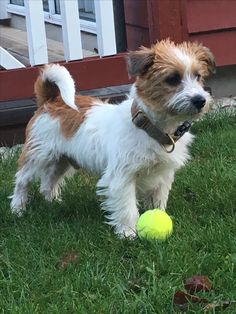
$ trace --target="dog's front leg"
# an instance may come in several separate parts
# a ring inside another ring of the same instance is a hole
[[[108,213],[106,217],[107,217],[109,221],[108,223],[114,227],[116,233],[121,236],[132,237],[136,236],[136,224],[139,217],[136,198],[136,183],[134,178],[118,175],[118,177],[115,173],[111,175],[105,175],[98,181],[97,188],[97,194],[105,198],[102,204],[102,208]]]
[[[160,208],[164,210],[166,209],[169,193],[171,189],[172,184],[174,180],[174,172],[169,172],[164,175],[162,180],[159,183],[153,190],[151,195],[153,208]]]

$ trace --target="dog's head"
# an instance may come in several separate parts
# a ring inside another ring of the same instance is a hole
[[[149,109],[158,114],[186,117],[197,118],[209,109],[209,105],[211,98],[208,92],[204,90],[203,84],[206,77],[215,71],[215,65],[214,58],[209,49],[200,44],[187,42],[180,44],[175,44],[169,40],[163,40],[154,45],[150,49],[143,47],[137,51],[130,52],[127,56],[128,75],[137,77],[135,84],[138,95]]]

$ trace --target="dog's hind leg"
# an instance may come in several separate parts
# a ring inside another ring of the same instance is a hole
[[[152,191],[151,200],[152,198],[152,208],[160,208],[164,210],[166,209],[169,193],[171,189],[172,184],[174,180],[174,171],[169,171],[163,176],[162,180],[160,180],[158,184]]]
[[[75,172],[75,168],[71,167],[70,163],[66,157],[60,157],[60,159],[56,159],[52,160],[46,164],[45,164],[40,176],[41,178],[40,192],[44,196],[46,200],[51,201],[54,199],[60,200],[59,196],[60,198],[61,189],[65,182],[65,178],[72,176]]]
[[[20,168],[17,172],[15,178],[15,186],[13,195],[9,198],[11,198],[11,208],[12,212],[21,215],[25,207],[27,201],[28,191],[28,186],[31,181],[35,178],[35,174],[36,168],[35,164],[32,159],[28,159]]]

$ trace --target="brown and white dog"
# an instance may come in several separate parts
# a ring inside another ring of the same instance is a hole
[[[117,105],[105,103],[98,99],[86,96],[75,96],[74,82],[68,71],[64,67],[57,65],[49,65],[45,66],[35,84],[35,90],[38,102],[38,109],[27,127],[25,144],[19,160],[19,167],[16,177],[16,183],[11,203],[12,211],[21,214],[26,205],[29,182],[39,177],[41,181],[40,191],[48,201],[58,197],[65,178],[74,173],[75,168],[81,168],[100,176],[97,186],[97,194],[103,196],[102,208],[106,211],[109,222],[119,235],[134,236],[137,220],[139,216],[137,204],[140,198],[144,198],[148,207],[160,207],[165,209],[175,172],[189,159],[188,146],[194,137],[187,131],[179,137],[178,130],[182,131],[186,120],[199,118],[208,110],[211,97],[203,88],[203,79],[215,70],[214,58],[208,48],[196,43],[183,43],[178,45],[168,40],[162,40],[149,49],[144,47],[127,55],[128,74],[137,77],[128,99]]]

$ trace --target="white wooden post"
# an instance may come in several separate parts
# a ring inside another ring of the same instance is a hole
[[[0,47],[0,64],[3,68],[8,70],[9,69],[22,68],[26,66],[19,61],[7,51],[4,48]]]
[[[104,56],[113,55],[117,53],[116,47],[115,28],[114,23],[114,19],[113,4],[112,0],[94,0],[97,31],[98,50],[100,56]]]
[[[62,21],[63,45],[64,43],[64,53],[66,61],[81,59],[83,58],[82,46],[80,28],[78,1],[76,0],[60,0],[60,4]]]
[[[10,17],[10,16],[7,11],[7,5],[9,4],[10,0],[0,0],[0,20],[2,19],[6,19]]]
[[[30,62],[31,66],[48,63],[48,59],[47,46],[44,19],[43,4],[41,0],[24,0],[26,15],[26,23],[28,43],[29,55]]]

